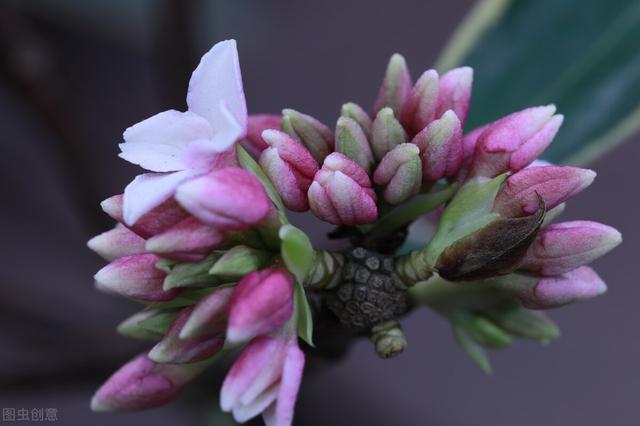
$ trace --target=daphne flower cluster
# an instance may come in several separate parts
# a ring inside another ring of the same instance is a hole
[[[307,354],[323,355],[323,344],[338,327],[355,338],[367,332],[377,353],[384,358],[400,354],[407,344],[398,320],[411,309],[424,305],[449,318],[460,346],[485,369],[490,368],[481,346],[504,347],[516,336],[546,341],[557,336],[557,327],[538,311],[601,295],[607,286],[587,264],[622,242],[619,232],[609,226],[587,221],[553,223],[567,200],[589,186],[596,174],[589,170],[545,164],[535,161],[553,139],[563,120],[552,105],[525,109],[463,135],[471,94],[473,71],[463,66],[441,75],[430,69],[413,82],[403,57],[392,55],[371,115],[354,103],[344,104],[334,130],[307,114],[285,108],[280,115],[248,116],[235,41],[223,41],[206,53],[191,77],[187,98],[188,112],[164,111],[125,130],[120,157],[150,171],[135,178],[123,192],[104,201],[101,208],[119,224],[89,241],[89,247],[110,262],[94,276],[99,289],[140,302],[145,308],[120,324],[118,331],[127,336],[153,341],[153,346],[118,370],[96,393],[91,404],[95,411],[136,410],[162,405],[177,398],[183,386],[220,358],[239,352],[221,387],[220,407],[241,423],[261,414],[268,425],[290,426]],[[336,253],[313,247],[306,233],[288,223],[287,211],[306,212],[337,226],[330,236],[344,240],[345,249]],[[425,216],[438,221],[435,233],[424,246],[406,250],[408,225]]]

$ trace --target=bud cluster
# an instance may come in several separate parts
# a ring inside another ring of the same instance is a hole
[[[458,343],[487,370],[488,362],[480,346],[505,347],[514,336],[546,341],[557,336],[557,327],[537,311],[603,294],[607,286],[587,264],[621,243],[620,233],[608,226],[588,221],[552,223],[568,199],[585,189],[596,176],[591,170],[542,164],[535,161],[552,141],[563,120],[552,105],[525,109],[464,134],[463,129],[470,103],[473,72],[466,66],[439,75],[435,70],[425,71],[414,83],[404,58],[397,54],[391,58],[371,114],[355,103],[343,104],[333,130],[312,116],[287,108],[279,115],[247,115],[235,41],[218,42],[202,59],[190,80],[186,112],[165,111],[126,130],[120,156],[150,171],[135,178],[122,193],[103,201],[102,208],[118,225],[89,241],[88,246],[110,263],[94,275],[98,289],[139,302],[144,307],[117,327],[121,334],[154,342],[151,348],[118,370],[98,391],[91,402],[95,411],[131,410],[159,406],[177,398],[183,386],[219,358],[242,347],[222,386],[219,405],[241,423],[261,414],[268,425],[290,426],[307,353],[322,351],[314,346],[314,331],[328,333],[340,326],[355,337],[367,333],[380,358],[398,355],[408,345],[398,321],[410,309],[425,305],[451,320]],[[304,231],[289,224],[288,213],[309,211],[321,220],[337,226],[330,236],[345,239],[350,248],[337,253],[314,247]],[[435,233],[428,243],[414,251],[401,249],[410,224],[421,218],[437,221]]]

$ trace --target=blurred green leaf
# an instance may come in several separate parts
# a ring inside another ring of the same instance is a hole
[[[604,1],[594,0],[520,0],[516,1],[486,0],[480,3],[458,29],[438,62],[441,72],[459,64],[471,65],[475,71],[474,92],[467,128],[471,129],[514,111],[530,106],[555,103],[560,113],[565,114],[565,122],[555,141],[543,157],[557,163],[586,164],[632,134],[640,125],[640,51],[637,47],[640,39],[640,2],[633,0]]]

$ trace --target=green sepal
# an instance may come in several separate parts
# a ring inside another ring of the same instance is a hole
[[[241,278],[247,274],[258,270],[268,266],[271,259],[270,253],[266,251],[240,245],[232,248],[226,252],[210,266],[208,273],[214,276],[224,279],[237,279]]]
[[[170,270],[163,283],[163,290],[167,291],[173,288],[211,286],[219,283],[218,279],[210,274],[209,270],[221,256],[221,252],[214,252],[202,261],[194,262],[187,262],[175,264]]]
[[[117,326],[117,330],[121,335],[142,340],[158,341],[162,338],[177,315],[177,311],[171,310],[146,309],[133,315],[122,322]]]
[[[300,338],[301,338],[308,344],[313,347],[314,346],[313,339],[313,317],[305,292],[303,285],[298,281],[295,285],[294,294],[295,302],[295,311],[297,316],[296,321],[297,332]]]
[[[311,242],[305,233],[299,229],[289,224],[281,226],[279,232],[279,236],[281,240],[281,254],[284,262],[287,268],[296,278],[297,282],[304,283],[307,276],[311,268],[314,252]]]
[[[454,337],[457,343],[474,362],[489,376],[492,372],[492,367],[484,349],[475,341],[467,331],[460,327],[454,325],[453,329]]]
[[[259,165],[250,155],[246,150],[239,145],[237,145],[237,152],[238,160],[242,168],[248,171],[258,178],[258,179],[262,184],[271,200],[281,212],[286,210],[280,196],[270,180]]]

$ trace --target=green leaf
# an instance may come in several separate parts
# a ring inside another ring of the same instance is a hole
[[[295,288],[295,311],[297,315],[297,331],[299,336],[307,343],[311,346],[314,346],[313,341],[313,319],[311,310],[307,299],[303,285],[299,282],[297,282]]]
[[[256,161],[239,145],[237,145],[237,150],[238,160],[242,168],[248,171],[258,178],[263,185],[269,197],[279,210],[283,212],[285,211],[285,207],[280,196],[270,180]]]
[[[459,345],[476,364],[480,366],[483,371],[487,374],[491,374],[492,370],[490,362],[484,350],[471,336],[467,331],[460,327],[454,325],[454,336],[456,341]]]
[[[640,50],[636,47],[640,36],[640,2],[633,0],[620,0],[615,2],[574,0],[523,0],[508,2],[501,0],[485,0],[483,6],[492,18],[483,20],[472,14],[455,34],[453,40],[472,39],[465,43],[451,42],[438,63],[442,71],[461,63],[475,68],[473,98],[467,125],[470,129],[526,107],[554,103],[565,117],[565,122],[556,139],[543,155],[545,159],[557,163],[586,164],[626,138],[640,127]]]
[[[303,283],[311,267],[314,254],[313,248],[309,239],[305,233],[299,229],[289,224],[280,227],[279,236],[282,241],[281,246],[281,251],[282,257],[288,270],[293,273],[299,283]]]

